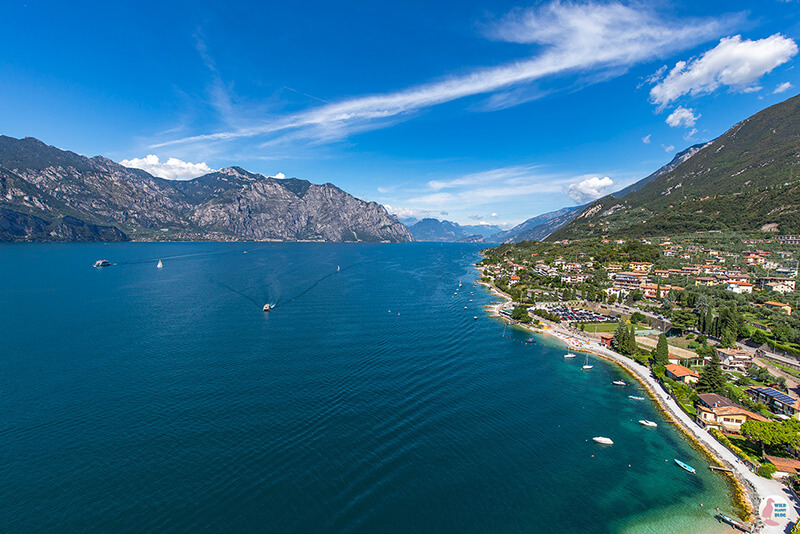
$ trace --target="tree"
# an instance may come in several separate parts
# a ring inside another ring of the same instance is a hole
[[[613,349],[619,352],[621,351],[621,344],[623,340],[624,335],[623,331],[625,327],[624,322],[620,320],[614,333],[611,341],[611,345]]]
[[[726,381],[720,363],[720,359],[715,353],[700,374],[700,379],[697,384],[696,388],[698,392],[705,393],[722,393],[725,387]]]
[[[626,351],[629,356],[635,354],[638,349],[638,345],[635,338],[635,328],[632,324],[628,330],[628,334],[626,339],[627,343]]]
[[[768,342],[768,338],[765,332],[759,328],[755,328],[750,337],[753,342],[759,345],[763,345],[763,344]]]
[[[765,454],[765,445],[776,446],[788,446],[796,449],[800,440],[798,437],[798,420],[789,420],[781,423],[766,421],[768,422],[756,421],[746,421],[741,427],[740,431],[742,435],[753,441],[760,443],[762,447],[762,455]]]
[[[696,320],[696,316],[692,311],[683,309],[677,309],[673,311],[672,318],[672,323],[673,327],[679,329],[683,335],[685,331],[694,327]]]
[[[512,312],[511,317],[516,320],[525,323],[531,323],[532,319],[529,314],[527,307],[522,305],[519,305],[514,308]]]
[[[656,364],[661,365],[665,365],[669,364],[669,352],[667,339],[664,334],[660,334],[655,351],[654,357]]]
[[[630,319],[631,323],[640,323],[645,321],[646,319],[645,315],[637,311],[632,314]]]

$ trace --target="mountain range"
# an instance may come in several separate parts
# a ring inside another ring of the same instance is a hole
[[[494,242],[494,236],[503,230],[500,226],[493,225],[463,225],[450,221],[431,218],[426,218],[419,220],[405,221],[415,241],[430,242]]]
[[[51,146],[33,138],[18,139],[0,135],[0,241],[108,241],[131,240],[242,240],[361,242],[407,242],[413,239],[410,232],[380,204],[360,200],[329,183],[319,185],[297,179],[278,179],[248,172],[238,167],[230,167],[190,180],[168,180],[152,176],[145,171],[126,167],[100,156],[90,158]]]
[[[621,195],[609,195],[590,204],[569,223],[549,236],[549,240],[572,239],[604,235],[624,237],[638,237],[723,229],[751,232],[763,231],[787,234],[800,233],[800,96],[796,96],[759,112],[735,125],[717,139],[699,147],[688,157],[667,172],[659,174],[640,187]]]

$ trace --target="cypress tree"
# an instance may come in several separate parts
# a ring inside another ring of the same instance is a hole
[[[661,334],[658,339],[657,345],[655,351],[654,359],[658,365],[667,365],[669,362],[669,352],[667,340],[666,336],[663,334]]]
[[[700,379],[697,384],[696,391],[703,393],[724,393],[724,388],[726,381],[720,363],[720,359],[715,353],[700,374]]]
[[[621,343],[623,339],[623,332],[624,324],[621,320],[616,327],[611,343],[612,348],[617,351],[621,351]]]
[[[635,327],[631,324],[627,338],[628,344],[628,355],[632,355],[636,353],[638,348],[638,345],[635,338]]]

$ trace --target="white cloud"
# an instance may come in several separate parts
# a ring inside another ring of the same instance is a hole
[[[499,216],[498,213],[494,212],[490,214],[490,217],[495,218],[497,218]]]
[[[651,134],[649,134],[642,138],[642,143],[646,144],[650,144],[651,142]]]
[[[198,163],[186,162],[176,158],[171,157],[165,162],[161,162],[157,156],[152,154],[142,158],[125,159],[121,161],[120,164],[127,167],[140,169],[144,170],[154,176],[174,180],[186,180],[198,177],[215,171],[204,162]]]
[[[281,179],[285,179],[286,177],[284,173],[280,172],[275,175],[274,174],[274,178]]]
[[[386,204],[383,205],[389,213],[396,215],[398,218],[405,219],[409,218],[420,219],[431,217],[431,211],[429,210],[413,208],[407,208]]]
[[[600,178],[595,176],[584,180],[578,183],[571,184],[564,190],[569,197],[579,204],[605,196],[614,182],[611,178],[607,177]]]
[[[773,91],[773,94],[779,94],[784,92],[788,90],[793,86],[790,82],[785,82],[781,84]]]
[[[615,72],[620,76],[630,66],[690,48],[718,35],[734,22],[734,17],[723,16],[705,19],[666,19],[644,4],[632,6],[618,4],[575,3],[555,1],[545,5],[525,10],[515,10],[485,32],[490,38],[511,42],[537,45],[537,54],[501,65],[475,69],[467,74],[449,77],[393,92],[357,97],[282,116],[265,118],[260,126],[236,128],[231,130],[158,143],[156,147],[179,143],[215,141],[257,136],[287,140],[307,138],[325,141],[337,140],[353,133],[386,126],[406,118],[419,110],[471,96],[510,90],[544,78],[571,73],[595,71]]]
[[[680,106],[668,116],[665,122],[672,127],[693,127],[700,116],[695,114],[693,109],[685,108]]]
[[[699,131],[695,128],[692,128],[688,133],[684,135],[684,140],[688,141]]]
[[[695,96],[712,92],[724,85],[741,91],[747,89],[762,76],[790,60],[798,51],[798,45],[791,39],[776,33],[770,37],[758,40],[742,40],[740,35],[721,39],[716,47],[689,61],[679,61],[663,80],[659,81],[650,91],[650,99],[662,109],[669,104],[684,95]]]
[[[661,145],[665,152],[669,153],[675,150],[675,147],[672,145],[665,145],[663,144]]]

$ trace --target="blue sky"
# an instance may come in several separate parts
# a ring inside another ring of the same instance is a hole
[[[677,150],[718,136],[739,120],[799,92],[800,1],[710,2],[542,2],[456,1],[257,3],[231,6],[218,2],[39,2],[5,1],[0,33],[0,134],[31,137],[87,155],[101,154],[170,178],[187,178],[234,164],[255,172],[332,183],[361,198],[381,202],[401,216],[432,216],[469,224],[486,223],[510,225],[543,212],[584,202],[626,186],[668,162]]]

